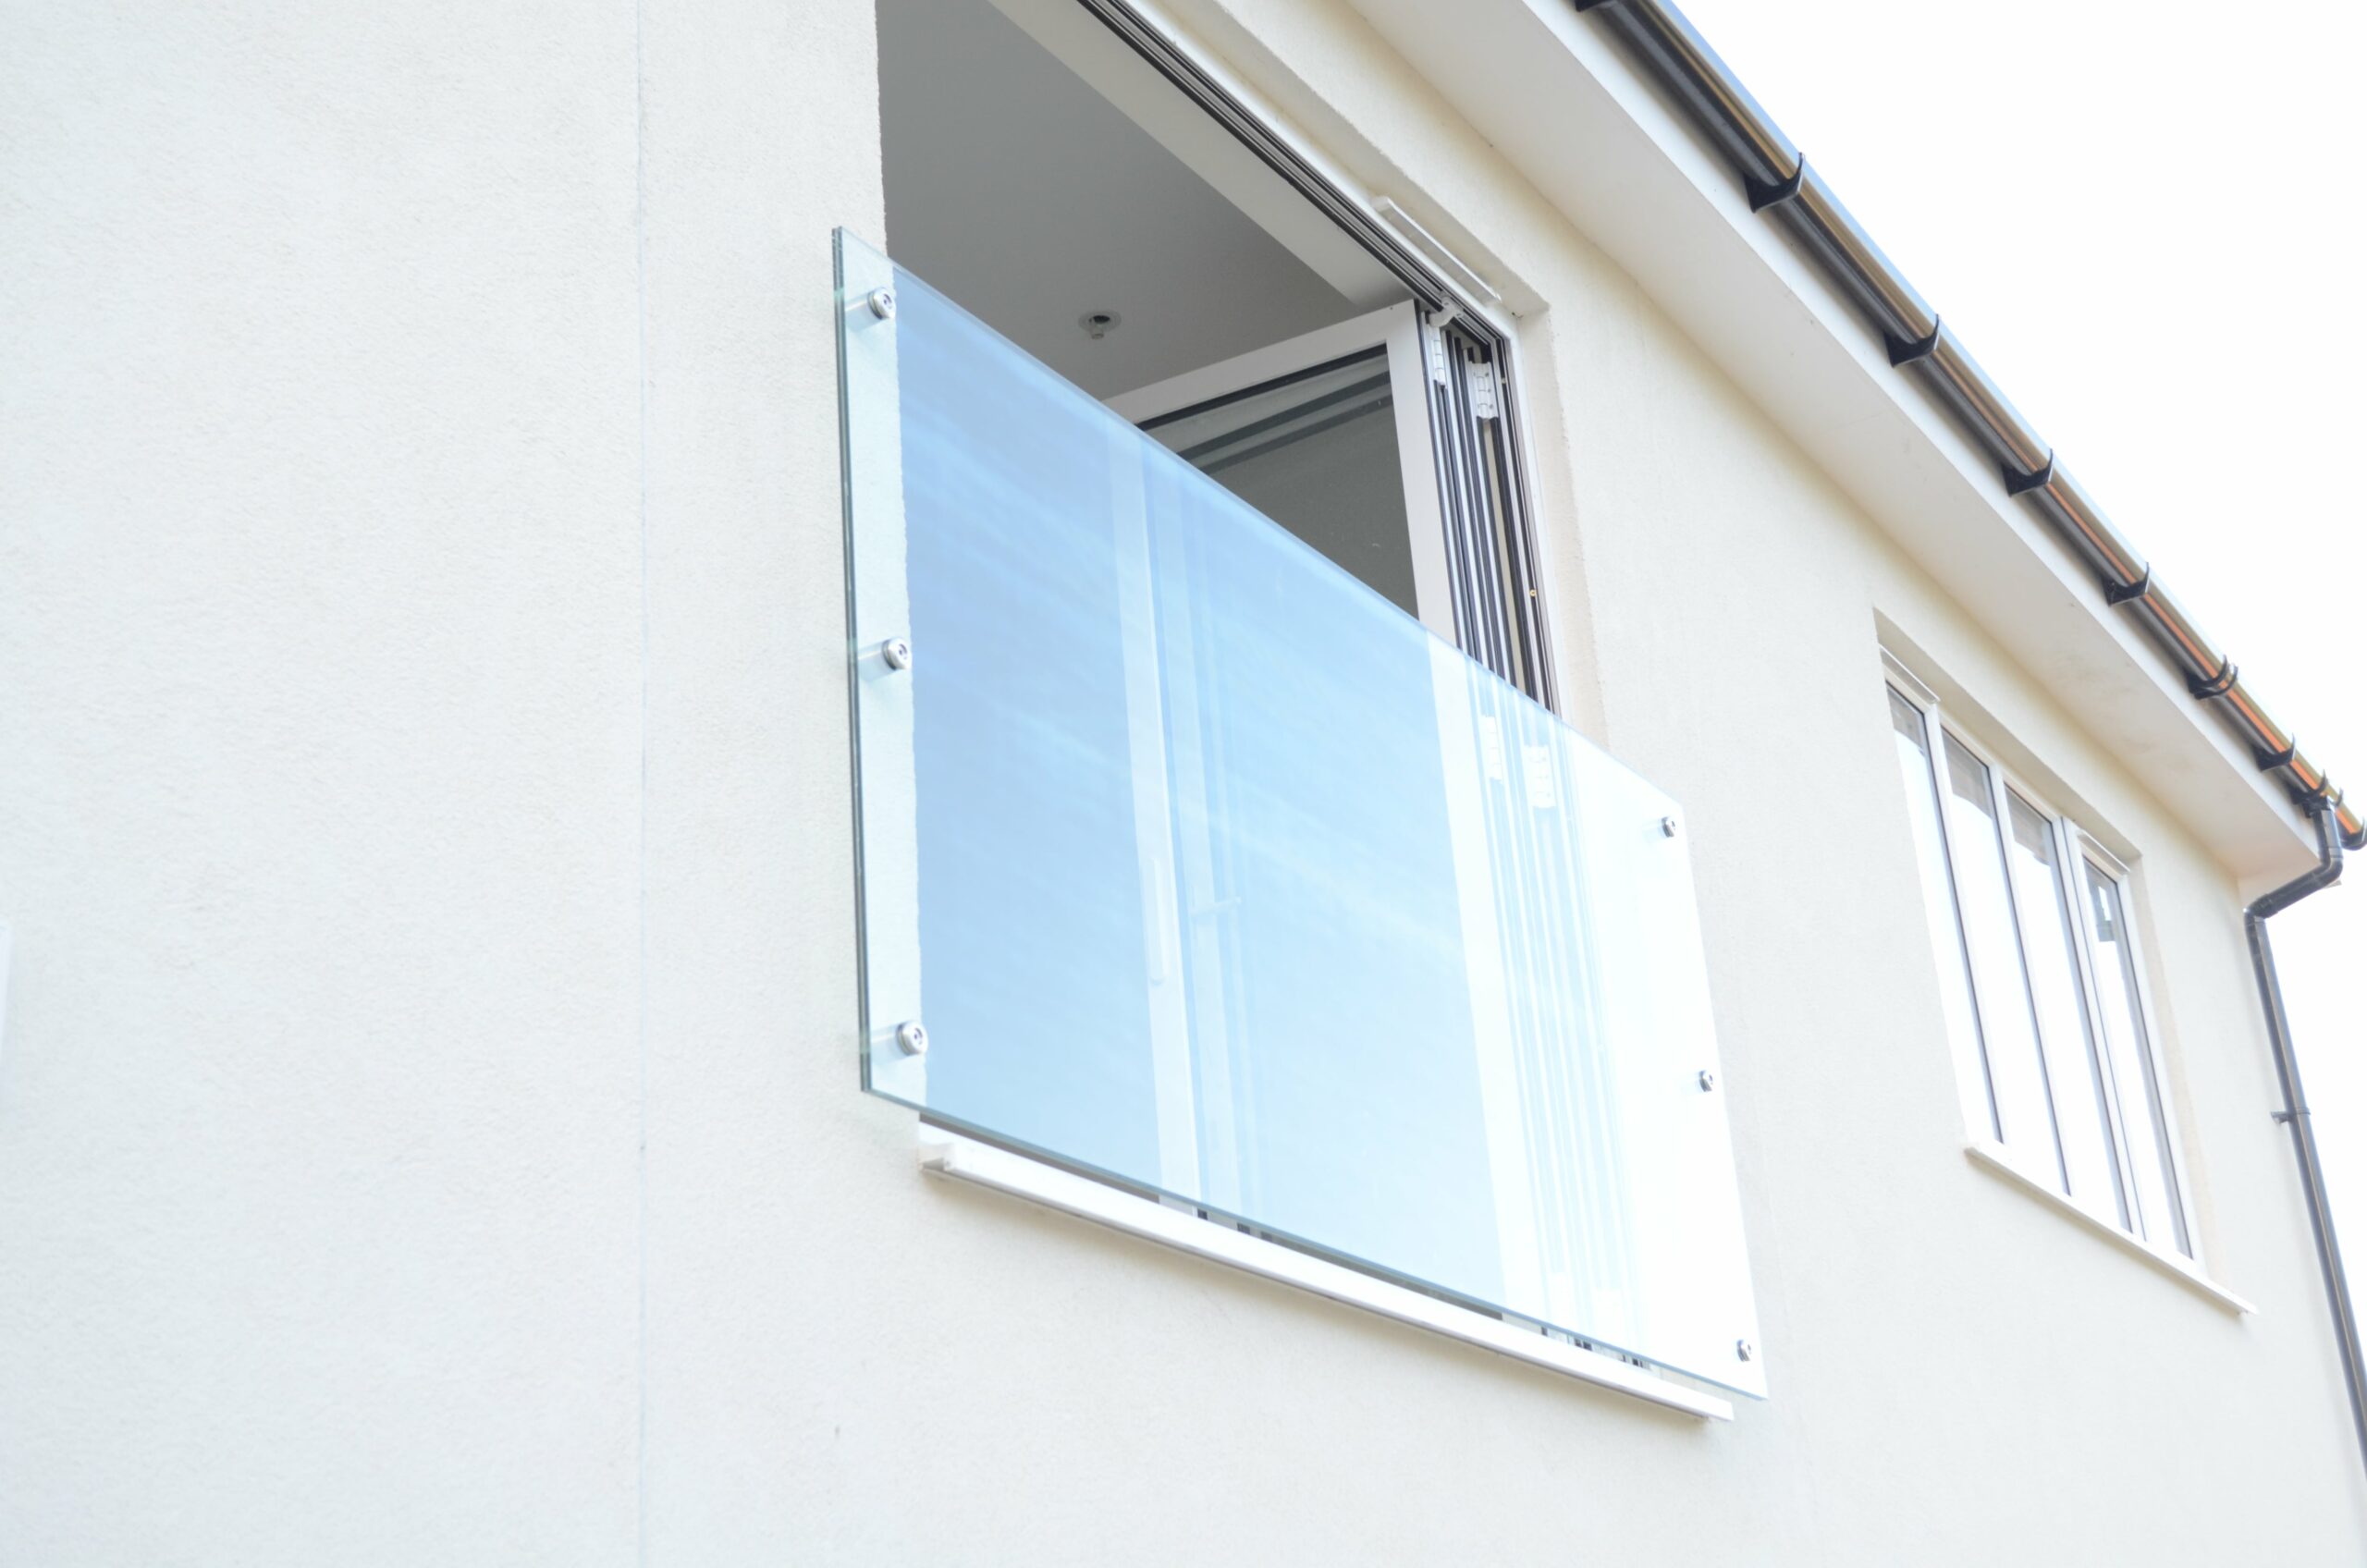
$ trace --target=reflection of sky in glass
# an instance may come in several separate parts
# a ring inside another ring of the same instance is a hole
[[[1209,1207],[1414,1280],[1755,1391],[1759,1364],[1737,1364],[1733,1344],[1754,1334],[1723,1109],[1694,1081],[1714,1053],[1684,847],[1659,831],[1667,802],[1355,580],[909,277],[898,276],[893,352],[901,405],[922,1006],[931,1045],[922,1073],[873,1074],[875,1089],[915,1096],[935,1117]],[[851,420],[896,416],[863,403],[863,367],[850,340]],[[894,556],[868,545],[857,510],[856,571]]]

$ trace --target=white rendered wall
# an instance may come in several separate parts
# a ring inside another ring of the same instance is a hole
[[[640,643],[632,20],[628,10],[429,3],[394,6],[19,5],[0,22],[0,915],[16,932],[0,1068],[0,1563],[629,1563],[634,1529]]]
[[[857,1093],[829,230],[882,227],[868,0],[650,0],[635,14],[416,9],[296,21],[260,5],[178,21],[56,13],[10,21],[0,83],[10,238],[0,261],[0,915],[17,933],[0,1069],[0,1562],[2342,1562],[2367,1555],[2367,1508],[2226,876],[1621,276],[1344,11],[1281,0],[1195,9],[1196,23],[1367,182],[1455,217],[1516,304],[1571,717],[1687,804],[1775,1398],[1707,1426],[915,1172],[911,1114]],[[2208,1254],[2261,1315],[2238,1319],[1967,1164],[1874,653],[1879,616],[1896,625],[2106,828],[2139,851]]]

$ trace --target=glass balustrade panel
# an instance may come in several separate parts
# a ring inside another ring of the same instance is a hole
[[[840,236],[840,311],[867,1087],[947,1125],[1142,1191],[1167,1194],[1358,1268],[1755,1395],[1764,1390],[1735,1183],[1682,814],[1658,790],[1214,480],[1057,376],[874,250]]]

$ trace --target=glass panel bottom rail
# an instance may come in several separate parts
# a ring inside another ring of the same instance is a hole
[[[924,1172],[1012,1195],[1092,1222],[1300,1289],[1568,1377],[1705,1419],[1732,1420],[1732,1402],[1624,1360],[1422,1292],[1244,1231],[926,1122],[919,1131],[919,1161]]]

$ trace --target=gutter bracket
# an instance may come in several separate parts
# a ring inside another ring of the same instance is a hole
[[[2190,694],[2198,700],[2206,700],[2225,695],[2234,688],[2238,680],[2238,669],[2233,661],[2223,657],[2219,670],[2207,681],[2190,676],[2187,679]]]
[[[2255,760],[2262,773],[2273,772],[2289,766],[2298,753],[2298,741],[2291,741],[2280,752],[2273,753],[2256,750],[2254,753]]]
[[[1885,332],[1884,338],[1890,361],[1894,367],[1901,367],[1929,357],[1936,349],[1941,330],[1940,320],[1935,314],[1932,330],[1925,337],[1910,342]]]
[[[1751,211],[1756,214],[1792,199],[1800,192],[1808,165],[1803,154],[1792,174],[1781,182],[1771,184],[1761,181],[1748,174],[1744,176],[1747,198]]]
[[[2037,470],[2026,472],[2006,469],[2003,471],[2002,477],[2008,496],[2017,496],[2044,487],[2053,482],[2055,463],[2054,453],[2050,450],[2044,463]]]
[[[2104,590],[2104,598],[2107,606],[2117,606],[2144,597],[2149,591],[2152,567],[2149,562],[2137,582],[2118,585],[2107,585]]]

